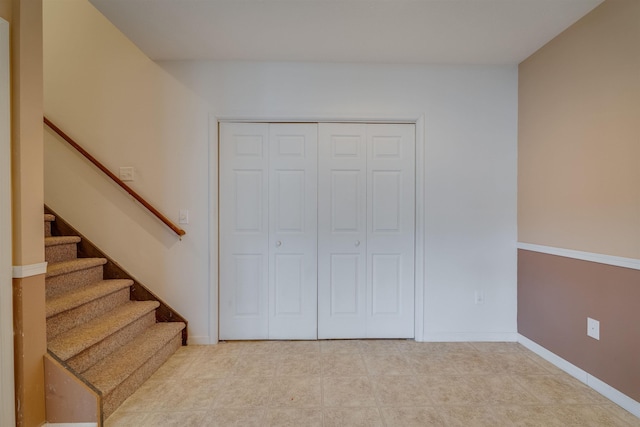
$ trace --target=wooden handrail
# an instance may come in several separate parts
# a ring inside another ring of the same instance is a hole
[[[184,230],[180,228],[161,213],[137,193],[103,165],[57,126],[44,116],[43,118],[44,123],[79,152],[99,169],[113,180],[117,184],[122,188],[130,195],[140,203],[180,237],[186,234]]]

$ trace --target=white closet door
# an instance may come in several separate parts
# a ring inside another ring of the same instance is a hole
[[[317,339],[317,124],[276,124],[222,123],[220,130],[220,339]]]
[[[221,123],[220,128],[220,216],[219,220],[220,234],[220,339],[268,339],[268,280],[269,250],[268,202],[269,194],[268,124],[247,124]]]
[[[269,339],[317,339],[317,124],[271,124],[269,130],[270,162],[269,195]]]
[[[415,190],[415,125],[403,124],[369,124],[367,128],[367,233],[367,338],[414,338],[414,288]]]
[[[415,125],[395,125],[373,124],[364,125],[344,124],[321,124],[319,130],[319,212],[318,337],[323,338],[414,338],[414,266],[415,192]]]
[[[366,336],[366,195],[366,126],[362,124],[319,124],[319,162],[318,213],[319,219],[318,256],[318,337],[322,339],[331,338],[358,338]]]

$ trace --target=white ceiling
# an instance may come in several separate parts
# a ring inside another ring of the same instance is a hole
[[[302,61],[454,64],[518,64],[597,5],[603,0],[89,0],[146,54],[154,60],[191,60],[195,59],[269,61]]]

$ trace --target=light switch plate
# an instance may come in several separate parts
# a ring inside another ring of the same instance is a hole
[[[185,209],[181,209],[179,212],[179,224],[189,224],[189,210]]]
[[[134,181],[134,168],[132,167],[120,167],[119,170],[119,178],[123,181]]]

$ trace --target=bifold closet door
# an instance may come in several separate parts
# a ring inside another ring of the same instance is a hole
[[[220,127],[220,215],[219,219],[220,239],[219,314],[220,328],[220,339],[268,339],[268,277],[269,250],[268,205],[269,190],[268,141],[268,124],[244,124],[222,123]]]
[[[415,216],[415,126],[410,124],[319,124],[319,155],[318,326],[318,338],[414,338],[414,262]]]
[[[322,339],[337,338],[361,338],[366,336],[366,312],[367,274],[366,269],[367,247],[367,231],[366,227],[367,213],[366,193],[367,169],[366,124],[319,124],[319,162],[318,215],[319,219],[318,232],[318,337]]]
[[[317,124],[271,124],[269,131],[270,162],[269,197],[269,339],[317,339]]]
[[[317,336],[317,124],[277,124],[221,123],[220,129],[220,339],[313,339]]]

